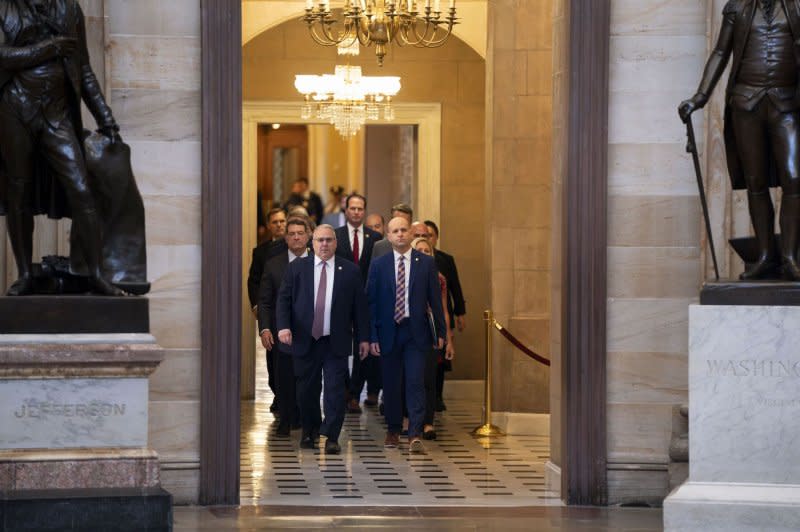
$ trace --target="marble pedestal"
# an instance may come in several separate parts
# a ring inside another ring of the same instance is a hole
[[[692,305],[689,316],[689,479],[670,494],[664,502],[664,523],[666,531],[745,531],[749,530],[794,531],[800,529],[800,307]]]
[[[52,514],[50,524],[62,517],[71,522],[91,523],[94,517],[106,518],[114,513],[114,507],[126,512],[131,531],[152,522],[154,503],[160,516],[170,512],[171,496],[160,488],[158,455],[148,445],[148,378],[163,359],[163,351],[152,335],[145,333],[120,334],[72,334],[0,335],[0,529],[11,525],[3,520],[14,515]],[[105,515],[92,515],[92,500],[104,501]],[[126,508],[141,509],[140,520]]]

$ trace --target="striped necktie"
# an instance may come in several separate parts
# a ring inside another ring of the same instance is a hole
[[[405,257],[401,255],[398,259],[396,294],[395,311],[394,316],[395,322],[399,322],[403,320],[405,316],[406,286],[405,277],[406,273],[405,264]]]

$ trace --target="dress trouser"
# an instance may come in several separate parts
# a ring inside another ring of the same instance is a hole
[[[280,424],[291,426],[298,424],[300,422],[296,387],[296,378],[294,372],[294,366],[292,354],[282,352],[273,348],[275,366],[274,364],[274,370],[276,375],[275,382]]]
[[[425,409],[424,424],[429,425],[433,425],[438,395],[437,394],[437,377],[438,359],[440,351],[432,348],[426,359],[424,383],[425,387]]]
[[[297,378],[297,399],[300,407],[303,436],[312,436],[318,432],[327,436],[329,440],[337,441],[343,424],[345,413],[345,376],[347,372],[347,358],[335,356],[330,348],[330,338],[326,336],[312,342],[309,352],[303,356],[295,356],[293,360],[295,374]],[[324,379],[324,392],[323,411],[326,418],[320,425],[320,396]]]
[[[383,379],[384,401],[384,410],[387,426],[389,432],[399,434],[402,428],[403,406],[401,395],[402,383],[405,376],[405,401],[409,415],[409,438],[421,435],[425,413],[425,368],[426,360],[429,350],[420,350],[413,340],[408,319],[396,325],[394,344],[389,353],[382,353],[381,367]]]
[[[352,373],[349,390],[352,398],[359,400],[365,383],[367,383],[367,390],[368,394],[376,395],[380,392],[381,386],[380,363],[380,357],[368,356],[363,360],[360,359],[357,348],[354,348],[353,355]]]

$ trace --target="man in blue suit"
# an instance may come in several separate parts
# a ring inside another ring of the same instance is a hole
[[[394,218],[388,223],[386,235],[392,246],[392,252],[373,260],[368,277],[367,292],[371,314],[370,349],[373,355],[381,357],[385,413],[388,429],[384,444],[387,448],[398,447],[403,414],[401,391],[402,376],[405,375],[405,392],[409,421],[408,437],[410,452],[425,452],[420,439],[425,409],[424,375],[426,360],[434,346],[442,350],[446,334],[439,281],[435,264],[432,258],[410,248],[410,223],[404,218]]]
[[[278,295],[276,323],[279,340],[290,347],[294,363],[298,402],[300,408],[302,427],[301,448],[316,448],[315,435],[321,433],[327,436],[324,452],[337,455],[340,451],[338,439],[344,419],[345,395],[345,378],[347,371],[347,358],[351,351],[354,335],[359,343],[359,356],[365,357],[369,350],[369,314],[359,267],[351,262],[334,256],[337,245],[334,229],[328,225],[320,225],[313,233],[314,255],[294,260],[289,265]],[[321,427],[316,425],[319,418],[319,400],[324,374],[324,420]]]

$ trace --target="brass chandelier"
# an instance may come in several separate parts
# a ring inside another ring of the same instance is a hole
[[[314,41],[323,46],[353,45],[359,43],[363,46],[374,46],[379,66],[383,66],[383,61],[390,43],[394,42],[401,46],[407,45],[422,48],[432,48],[442,46],[451,34],[454,25],[458,23],[456,16],[455,0],[449,0],[449,7],[446,13],[441,12],[441,0],[425,0],[423,7],[419,0],[345,0],[342,19],[338,20],[331,12],[330,0],[320,0],[316,6],[313,0],[306,0],[305,15],[301,18],[307,25]]]

